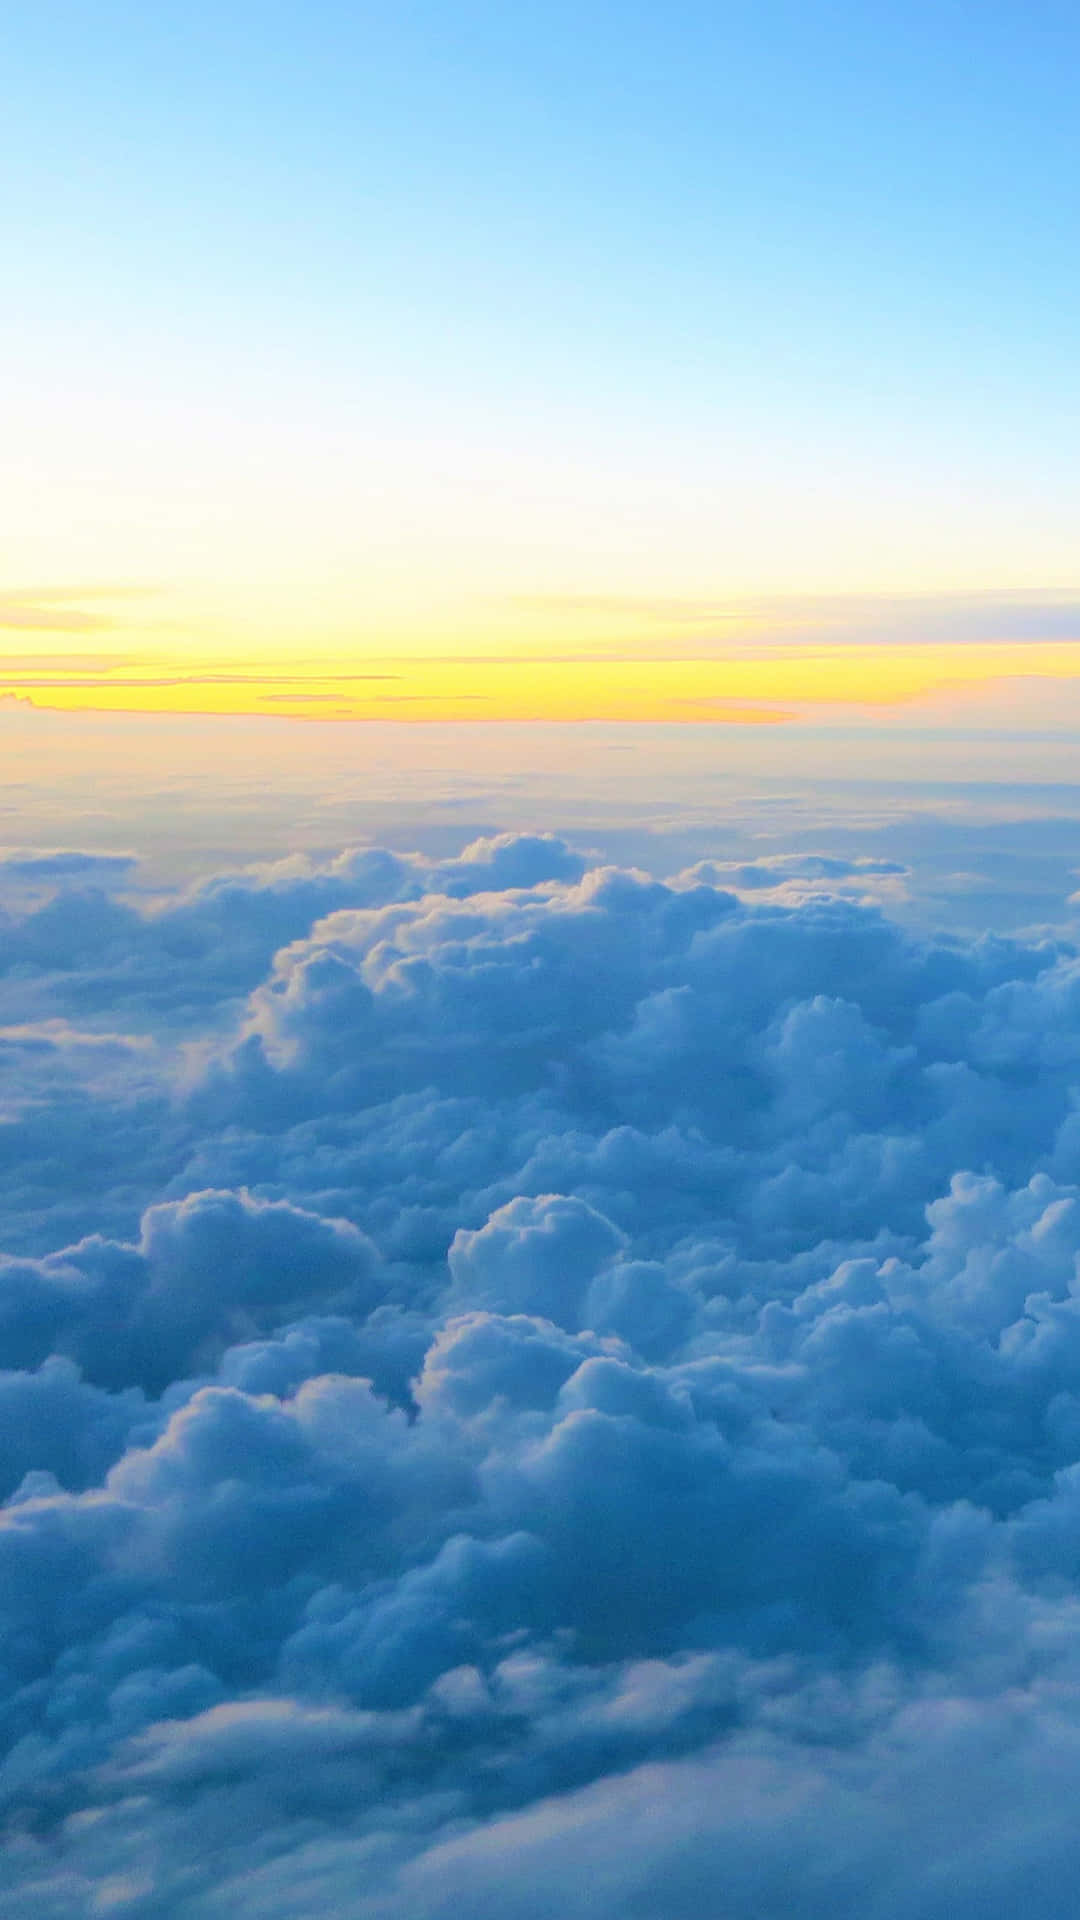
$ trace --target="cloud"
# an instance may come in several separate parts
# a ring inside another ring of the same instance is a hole
[[[1080,965],[1069,942],[913,935],[861,891],[906,877],[872,852],[702,864],[663,882],[535,834],[482,839],[453,859],[366,848],[239,871],[154,903],[121,898],[126,872],[49,868],[53,897],[8,914],[2,994],[11,1064],[0,1131],[0,1329],[0,1808],[7,1827],[0,1890],[12,1915],[304,1916],[319,1908],[361,1920],[699,1914],[720,1889],[733,1917],[1060,1915],[1076,1854],[1069,1804],[1080,1777],[1076,1579],[1080,1564]]]
[[[28,850],[11,849],[0,851],[0,881],[10,875],[18,880],[48,883],[101,880],[106,883],[124,878],[137,863],[138,855],[126,853],[96,853],[77,849]]]
[[[926,594],[798,594],[745,596],[723,602],[668,596],[542,594],[510,597],[510,607],[555,620],[585,621],[631,636],[667,629],[677,634],[682,645],[704,652],[718,635],[783,643],[811,640],[833,644],[883,642],[906,644],[956,642],[1072,640],[1080,636],[1080,598],[1075,591],[990,591]],[[652,638],[631,649],[638,654],[656,645]]]
[[[120,623],[111,611],[90,610],[75,603],[101,601],[111,603],[152,594],[156,589],[145,587],[94,585],[47,587],[0,591],[0,629],[92,632],[114,627]]]
[[[283,1202],[258,1201],[246,1194],[202,1192],[146,1210],[137,1244],[118,1243],[95,1235],[42,1260],[9,1260],[0,1266],[0,1308],[7,1322],[7,1345],[12,1357],[32,1366],[55,1352],[73,1357],[104,1385],[135,1383],[159,1390],[237,1334],[254,1334],[291,1318],[289,1309],[371,1308],[377,1303],[373,1280],[378,1258],[369,1240],[348,1222],[328,1220]]]

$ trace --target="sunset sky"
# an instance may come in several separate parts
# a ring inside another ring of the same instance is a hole
[[[1077,308],[1075,76],[1080,27],[1072,5],[714,5],[569,5],[163,4],[42,0],[4,22],[1,239],[8,266],[0,329],[4,446],[0,469],[0,695],[49,704],[410,715],[762,718],[793,701],[889,700],[1004,673],[1068,674],[1080,629]]]
[[[1080,4],[1055,0],[7,0],[0,29],[0,1915],[23,1920],[1076,1920],[1080,1789]]]

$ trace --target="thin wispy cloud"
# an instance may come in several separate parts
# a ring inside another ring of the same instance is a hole
[[[152,598],[159,592],[157,588],[125,585],[67,585],[59,587],[0,589],[0,629],[69,632],[95,632],[120,627],[128,623],[113,608],[115,604]]]
[[[639,653],[669,637],[676,645],[699,641],[706,650],[820,642],[842,644],[983,643],[1080,639],[1080,589],[1052,591],[993,591],[875,594],[761,594],[725,602],[679,596],[538,593],[512,596],[506,604],[563,628],[577,620],[592,627],[597,622],[612,630],[610,646],[619,646],[619,633],[637,636],[634,652]]]

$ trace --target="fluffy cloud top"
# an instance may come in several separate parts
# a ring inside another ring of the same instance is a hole
[[[372,849],[231,875],[144,910],[61,868],[55,897],[8,916],[0,956],[11,1072],[0,1142],[0,1498],[1,1899],[16,1920],[89,1915],[430,1920],[451,1915],[671,1920],[719,1909],[734,1920],[955,1920],[1068,1911],[1080,1780],[1080,963],[1067,945],[913,938],[848,887],[890,863],[820,859],[694,869],[672,881],[596,867],[553,838],[501,836],[441,862]]]

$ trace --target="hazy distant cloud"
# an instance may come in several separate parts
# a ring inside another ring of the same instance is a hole
[[[230,873],[141,911],[122,898],[125,869],[51,868],[55,895],[0,926],[9,1057],[0,1150],[8,1254],[0,1262],[0,1731],[1,1895],[17,1919],[117,1912],[304,1919],[318,1908],[356,1920],[696,1917],[720,1888],[732,1920],[970,1920],[1057,1919],[1075,1858],[1071,1788],[1080,1786],[1075,1576],[1079,1538],[1080,968],[1070,943],[916,938],[864,898],[907,878],[897,861],[822,852],[698,865],[664,883],[537,834],[484,837],[451,859],[366,848]]]
[[[915,643],[1080,640],[1080,590],[1057,592],[991,591],[926,594],[799,594],[747,596],[725,600],[648,595],[560,594],[515,595],[510,605],[560,623],[599,623],[615,635],[620,626],[630,635],[644,628],[655,637],[635,644],[632,652],[647,654],[665,629],[682,644],[708,658],[711,640],[724,647],[745,642]]]
[[[91,663],[86,672],[57,672],[53,670],[21,670],[3,675],[7,687],[36,687],[42,698],[39,705],[49,705],[44,697],[51,687],[122,687],[252,687],[260,702],[275,699],[300,703],[322,699],[342,699],[341,693],[319,693],[307,690],[310,682],[289,674],[228,674],[224,672],[205,672],[201,674],[125,674],[113,671],[113,666]],[[328,674],[322,677],[333,682],[368,682],[372,680],[400,680],[400,674]],[[289,684],[296,679],[296,687],[287,693],[267,693],[264,687]],[[387,694],[383,699],[411,699],[412,695],[393,695]]]
[[[88,607],[78,603],[99,601],[109,603],[150,596],[158,590],[150,587],[123,585],[71,585],[60,587],[43,587],[14,590],[0,588],[0,629],[90,632],[119,626],[123,623],[107,608]],[[6,668],[7,662],[0,659],[0,669]]]
[[[706,715],[717,724],[777,725],[796,720],[799,716],[796,711],[777,705],[752,705],[725,697],[703,696],[687,696],[674,704],[689,717]]]
[[[7,876],[43,882],[62,882],[96,880],[108,881],[121,879],[138,863],[138,856],[130,853],[99,853],[76,849],[12,849],[0,849],[0,882]]]

